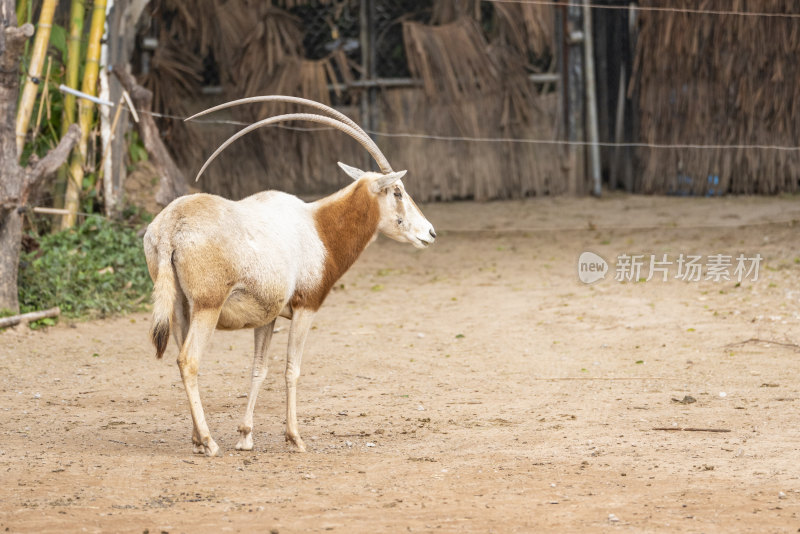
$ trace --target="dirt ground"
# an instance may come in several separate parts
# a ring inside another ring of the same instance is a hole
[[[284,358],[288,323],[280,319],[270,350],[270,373],[256,408],[254,452],[234,451],[249,386],[252,332],[217,333],[201,367],[201,392],[212,432],[223,456],[211,459],[191,454],[189,411],[171,345],[163,361],[156,360],[147,335],[149,316],[143,313],[106,320],[61,324],[45,331],[10,330],[0,335],[0,531],[17,532],[600,532],[796,532],[800,527],[800,316],[800,202],[795,198],[690,199],[610,196],[601,200],[554,198],[490,204],[461,203],[423,207],[441,237],[425,252],[382,239],[370,246],[320,311],[306,347],[297,408],[308,453],[292,453],[284,442]],[[758,280],[685,282],[678,280],[623,283],[613,280],[617,256],[633,254],[763,255]],[[577,280],[577,258],[584,251],[593,251],[612,263],[607,279],[590,286]],[[730,432],[660,430],[656,428],[722,430]]]

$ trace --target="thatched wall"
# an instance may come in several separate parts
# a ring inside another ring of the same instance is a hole
[[[533,59],[546,55],[552,39],[552,11],[550,7],[449,0],[415,3],[413,17],[401,15],[386,23],[378,38],[394,30],[411,76],[422,81],[422,87],[377,90],[373,128],[378,131],[483,138],[554,138],[556,117],[554,97],[540,95],[527,79]],[[364,90],[329,92],[327,84],[360,79],[360,57],[339,48],[315,59],[307,58],[309,23],[285,9],[308,3],[329,10],[324,18],[332,37],[358,37],[357,0],[332,4],[296,1],[280,8],[260,0],[198,0],[196,9],[186,10],[180,0],[153,0],[149,31],[160,38],[144,83],[156,93],[155,110],[183,116],[223,101],[260,94],[285,94],[305,97],[334,105],[362,125],[368,123],[361,115]],[[564,190],[560,152],[550,147],[504,142],[495,143],[384,137],[377,135],[376,141],[396,168],[409,169],[408,188],[421,201],[464,198],[493,199],[559,193]],[[349,180],[336,168],[336,160],[366,167],[368,154],[354,141],[340,132],[324,131],[302,132],[280,128],[265,128],[236,142],[203,174],[202,189],[236,199],[269,187],[306,195],[319,195],[334,191]],[[166,139],[177,160],[191,177],[217,145],[241,127],[164,121]],[[212,118],[250,121],[295,108],[272,106],[268,108],[238,108]],[[215,64],[223,94],[201,97],[201,86],[208,84],[209,61]],[[315,129],[316,125],[292,124]]]
[[[741,16],[724,16],[642,11],[636,63],[636,88],[639,92],[639,140],[650,143],[779,145],[800,146],[800,67],[796,58],[800,47],[800,27],[796,19]],[[797,191],[800,177],[800,153],[758,149],[716,150],[668,149],[640,149],[638,153],[640,165],[636,190],[646,193],[675,192],[689,194],[752,193],[765,194]],[[718,9],[780,13],[800,13],[800,4],[795,0],[673,0],[668,5],[675,8]],[[641,5],[664,6],[663,0],[642,0]]]

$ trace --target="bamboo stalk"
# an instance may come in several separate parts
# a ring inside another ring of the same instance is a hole
[[[33,142],[36,139],[41,121],[42,114],[45,107],[48,107],[49,81],[52,63],[51,59],[48,55],[48,63],[41,97],[33,134]],[[49,110],[48,112],[48,120],[49,118]]]
[[[38,80],[41,76],[51,31],[53,18],[58,0],[44,0],[41,11],[29,68],[27,77],[24,86],[16,120],[16,141],[18,158],[21,156],[33,108],[39,88]]]
[[[0,318],[0,328],[4,328],[15,325],[23,321],[28,322],[60,315],[60,310],[57,306],[50,309],[41,311],[33,312],[2,318]]]
[[[28,0],[17,0],[16,6],[17,24],[19,27],[26,22],[28,4]]]
[[[63,209],[43,207],[34,207],[33,210],[34,213],[46,214],[59,215],[65,215],[69,213],[67,210]]]
[[[69,25],[69,34],[67,44],[67,53],[65,85],[73,89],[78,89],[79,77],[81,40],[84,26],[85,5],[84,0],[72,0],[70,8]],[[62,135],[64,135],[69,126],[76,121],[76,96],[70,93],[65,93],[62,117]],[[58,208],[63,207],[69,166],[66,165],[60,168],[54,189],[54,206]],[[53,232],[61,230],[57,225],[53,225]]]
[[[78,82],[80,63],[80,58],[81,38],[83,33],[85,8],[84,0],[72,0],[70,11],[70,19],[69,34],[67,46],[67,57],[65,85],[74,89],[78,89]],[[62,134],[64,134],[69,126],[76,121],[76,96],[65,92],[64,99],[64,106],[62,122]]]
[[[83,166],[86,160],[90,130],[94,106],[87,100],[81,99],[79,103],[78,121],[81,128],[81,137],[78,147],[73,153],[70,163],[64,206],[70,213],[62,218],[61,229],[71,228],[76,222],[79,200],[84,174]],[[92,15],[89,33],[89,42],[81,91],[92,96],[96,96],[100,54],[101,47],[100,42],[104,31],[106,12],[106,0],[95,0]]]

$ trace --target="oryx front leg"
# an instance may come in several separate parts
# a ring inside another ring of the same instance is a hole
[[[305,452],[306,448],[299,434],[296,410],[296,393],[299,376],[304,344],[314,316],[316,312],[308,309],[294,309],[290,330],[285,374],[287,393],[286,441],[293,443],[299,452]]]
[[[198,433],[197,429],[194,425],[194,417],[193,419],[193,429],[192,434],[193,454],[205,454],[205,449],[202,443]]]
[[[200,448],[208,456],[213,456],[217,454],[219,448],[211,437],[199,395],[198,378],[199,363],[203,352],[214,331],[219,315],[218,310],[205,310],[194,313],[186,337],[178,358],[178,364],[189,401],[193,423],[193,442],[194,448],[198,453]]]
[[[267,325],[254,329],[255,345],[255,349],[250,392],[248,396],[248,403],[244,417],[238,429],[240,434],[240,438],[235,448],[238,450],[253,450],[253,444],[252,432],[253,424],[253,414],[258,394],[266,376],[268,370],[268,366],[266,360],[267,351],[273,332],[275,322],[274,320]]]

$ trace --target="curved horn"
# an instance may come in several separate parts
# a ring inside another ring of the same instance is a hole
[[[371,139],[361,131],[330,117],[312,114],[296,113],[276,116],[261,120],[246,127],[232,136],[221,145],[215,151],[206,161],[196,176],[195,182],[213,160],[228,146],[244,135],[258,128],[280,122],[295,120],[302,120],[319,123],[335,128],[349,135],[359,142],[373,157],[384,174],[393,172],[384,155],[378,150],[374,148],[374,143],[370,143]]]
[[[386,160],[377,145],[361,127],[351,119],[342,113],[326,105],[316,101],[297,97],[281,95],[266,95],[239,99],[221,104],[197,113],[185,119],[185,121],[190,121],[204,115],[209,114],[222,109],[244,104],[262,102],[280,102],[291,103],[310,106],[326,112],[334,118],[349,126],[364,136],[373,150],[381,154],[382,159]],[[388,170],[384,169],[379,162],[384,173],[393,172],[387,162]]]
[[[266,102],[282,102],[306,105],[328,112],[331,116],[341,121],[362,133],[366,134],[357,124],[344,114],[328,106],[313,100],[290,96],[278,95],[267,95],[244,98],[227,102],[213,107],[197,113],[183,120],[190,121],[201,116],[223,109],[249,103]]]

